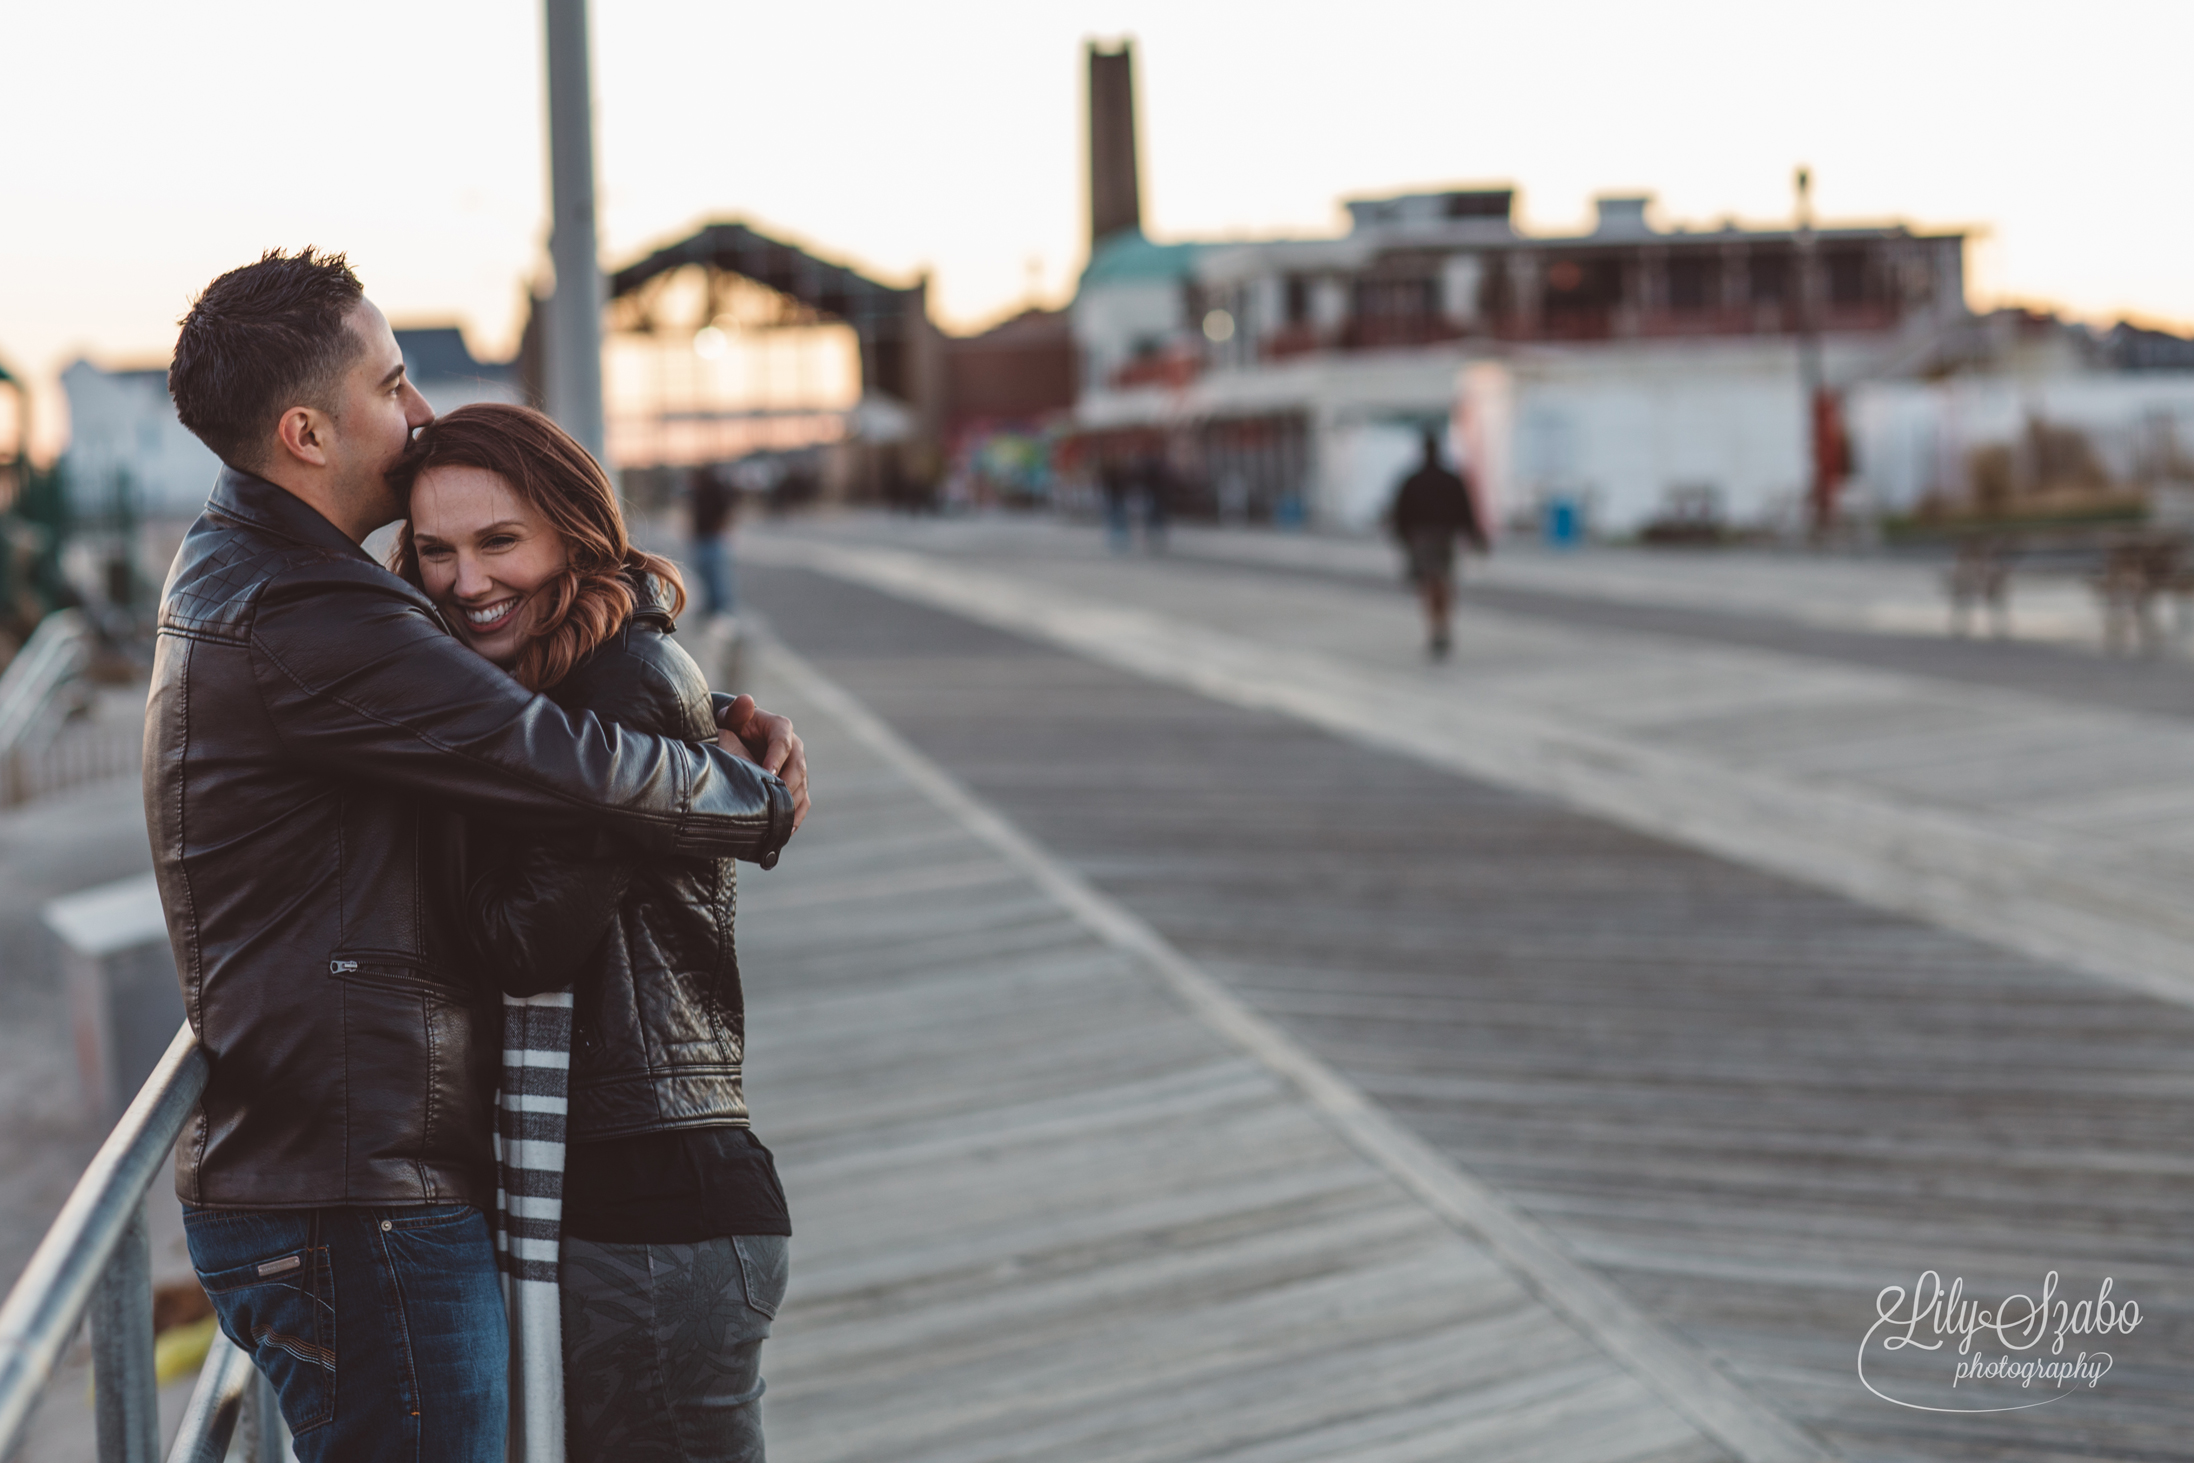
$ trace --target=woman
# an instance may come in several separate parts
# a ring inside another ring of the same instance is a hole
[[[473,942],[508,996],[572,989],[560,1273],[566,1437],[573,1460],[761,1460],[759,1348],[785,1290],[788,1215],[770,1154],[752,1134],[741,1088],[743,1001],[732,941],[734,866],[727,858],[638,859],[588,840],[546,840],[473,825],[462,858],[465,909]],[[442,606],[453,630],[475,650],[565,707],[663,735],[713,741],[717,722],[704,677],[669,636],[686,597],[676,567],[630,546],[612,485],[590,456],[542,414],[512,405],[469,405],[423,428],[394,475],[412,505],[392,566]],[[504,1140],[529,1133],[526,1101],[505,1098]],[[523,1216],[511,1221],[515,1252],[541,1230]]]

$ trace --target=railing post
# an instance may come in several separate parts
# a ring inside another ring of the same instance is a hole
[[[276,1396],[268,1377],[254,1365],[253,1377],[246,1394],[245,1418],[247,1447],[230,1455],[241,1463],[286,1463],[291,1455],[286,1443],[286,1429],[280,1415]]]
[[[155,1375],[150,1253],[144,1200],[140,1195],[96,1287],[90,1308],[98,1463],[159,1463],[159,1417]]]

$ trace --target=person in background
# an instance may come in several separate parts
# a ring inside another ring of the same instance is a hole
[[[1415,586],[1426,618],[1428,655],[1443,660],[1449,652],[1457,537],[1467,538],[1481,553],[1488,549],[1488,541],[1480,522],[1471,492],[1464,479],[1441,464],[1439,436],[1428,430],[1423,437],[1423,457],[1418,469],[1401,483],[1388,514],[1388,526],[1405,551],[1407,575]]]
[[[736,613],[736,593],[727,535],[736,510],[736,494],[712,466],[693,470],[689,487],[690,561],[702,588],[702,610],[709,617]]]
[[[1161,441],[1154,441],[1138,457],[1136,470],[1143,513],[1144,544],[1147,552],[1160,553],[1165,551],[1173,492],[1171,468]]]
[[[1100,460],[1099,475],[1108,544],[1114,553],[1126,553],[1131,546],[1130,515],[1130,474],[1128,464],[1121,450],[1114,446],[1105,450]]]

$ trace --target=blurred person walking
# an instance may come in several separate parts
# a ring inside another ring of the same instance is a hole
[[[365,555],[359,542],[405,512],[387,472],[431,411],[409,382],[395,338],[341,255],[271,253],[212,282],[185,316],[168,380],[180,419],[224,462],[205,510],[188,530],[163,590],[147,719],[143,785],[151,850],[189,1020],[210,1062],[209,1081],[176,1146],[176,1181],[193,1267],[226,1333],[271,1380],[301,1463],[504,1463],[509,1392],[505,1308],[484,1211],[496,1194],[492,1138],[500,1019],[442,875],[454,814],[463,811],[548,834],[610,834],[646,856],[768,857],[805,811],[805,758],[787,720],[756,713],[741,725],[764,765],[728,730],[716,742],[626,729],[534,694],[457,640],[433,600]],[[507,603],[464,616],[483,631],[515,612]]]
[[[762,1463],[760,1352],[787,1287],[789,1216],[771,1154],[753,1134],[743,1092],[744,1004],[733,936],[737,874],[731,856],[639,851],[582,837],[505,829],[475,818],[450,883],[483,966],[506,994],[503,1260],[513,1283],[519,1376],[529,1397],[513,1421],[527,1440],[560,1440],[573,1460],[667,1459],[685,1463]],[[391,567],[439,604],[471,648],[572,713],[659,735],[705,742],[717,728],[707,681],[670,636],[687,597],[675,566],[632,547],[613,486],[588,453],[546,417],[522,406],[464,406],[422,430],[392,474],[412,503]],[[526,1463],[554,1463],[563,1453],[532,1446]],[[515,607],[475,629],[481,607]]]
[[[1108,544],[1114,553],[1127,553],[1132,544],[1130,515],[1131,475],[1129,462],[1121,449],[1114,448],[1104,452],[1099,469],[1099,478]]]
[[[701,583],[703,612],[710,617],[736,614],[736,587],[728,535],[738,507],[735,490],[724,481],[719,468],[702,466],[691,471],[688,494],[690,561]]]
[[[1419,467],[1400,484],[1387,514],[1388,527],[1404,551],[1406,574],[1417,590],[1427,624],[1427,652],[1434,660],[1446,658],[1451,646],[1450,623],[1453,604],[1457,538],[1465,538],[1482,553],[1489,548],[1469,486],[1462,477],[1443,466],[1438,435],[1428,430],[1422,440],[1423,456]]]
[[[1162,443],[1153,443],[1138,459],[1137,472],[1143,516],[1145,550],[1152,553],[1163,553],[1166,547],[1173,492],[1172,472]]]

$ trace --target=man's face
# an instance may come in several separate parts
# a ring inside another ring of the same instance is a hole
[[[374,528],[403,516],[403,505],[388,483],[386,473],[406,446],[412,431],[434,419],[432,410],[407,378],[402,355],[384,315],[369,301],[361,300],[351,311],[346,323],[363,345],[341,377],[331,403],[333,427],[327,447],[333,487],[351,513],[352,521]]]

